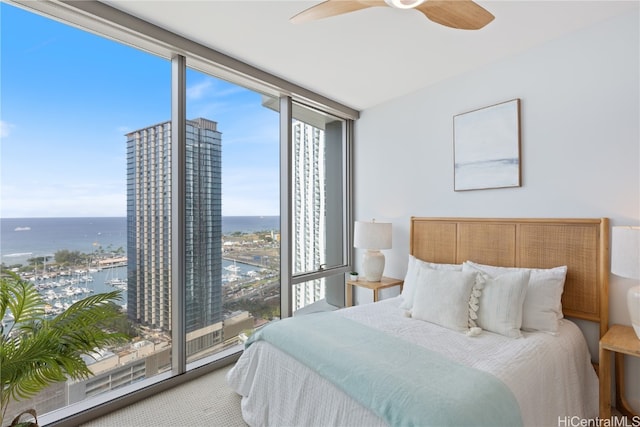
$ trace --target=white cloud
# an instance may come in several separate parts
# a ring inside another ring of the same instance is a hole
[[[10,130],[15,126],[5,121],[0,120],[0,137],[5,138],[9,136],[10,132]]]
[[[195,84],[187,88],[187,98],[191,100],[195,99],[199,99],[206,95],[209,91],[212,85],[212,80],[207,79],[201,82],[202,83]]]
[[[191,101],[198,100],[205,98],[209,99],[213,98],[220,99],[232,97],[237,94],[242,93],[248,90],[238,86],[232,85],[227,86],[218,84],[216,80],[211,78],[206,78],[198,83],[191,84],[187,89],[187,99]]]

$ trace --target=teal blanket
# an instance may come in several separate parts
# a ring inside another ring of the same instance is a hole
[[[522,422],[517,401],[509,389],[498,379],[488,373],[453,362],[432,351],[333,313],[317,313],[273,322],[251,336],[247,342],[246,347],[259,340],[267,341],[312,369],[364,406],[371,410],[392,426],[521,426]]]

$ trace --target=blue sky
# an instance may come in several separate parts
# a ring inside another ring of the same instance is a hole
[[[170,65],[169,61],[39,16],[0,2],[0,217],[51,217],[126,216],[126,133],[170,119]],[[202,117],[218,122],[218,130],[222,132],[223,158],[223,215],[279,215],[278,114],[260,106],[260,94],[189,69],[187,75],[187,115],[190,119]]]

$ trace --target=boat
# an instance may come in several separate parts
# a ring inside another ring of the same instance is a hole
[[[128,285],[125,283],[120,283],[122,284],[117,284],[113,286],[117,288],[118,289],[123,291],[127,291],[128,289]]]
[[[127,277],[123,278],[119,277],[119,268],[110,268],[107,272],[104,284],[115,287],[127,286]]]
[[[237,273],[240,272],[241,268],[236,265],[236,261],[234,259],[234,263],[235,264],[224,267],[224,269],[233,273]]]
[[[229,273],[231,274],[226,274],[222,276],[223,283],[224,282],[228,282],[228,283],[237,281],[241,278],[240,277],[238,274],[234,273]]]
[[[16,231],[30,231],[31,229],[32,228],[27,226],[25,227],[17,227],[13,230]]]
[[[116,287],[125,286],[127,285],[127,281],[122,279],[117,278],[113,278],[115,279],[112,279],[105,281],[105,284]]]

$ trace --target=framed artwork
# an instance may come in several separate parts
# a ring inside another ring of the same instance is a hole
[[[494,105],[454,116],[454,191],[496,188],[517,187],[521,186],[520,159],[520,99],[515,99]]]

